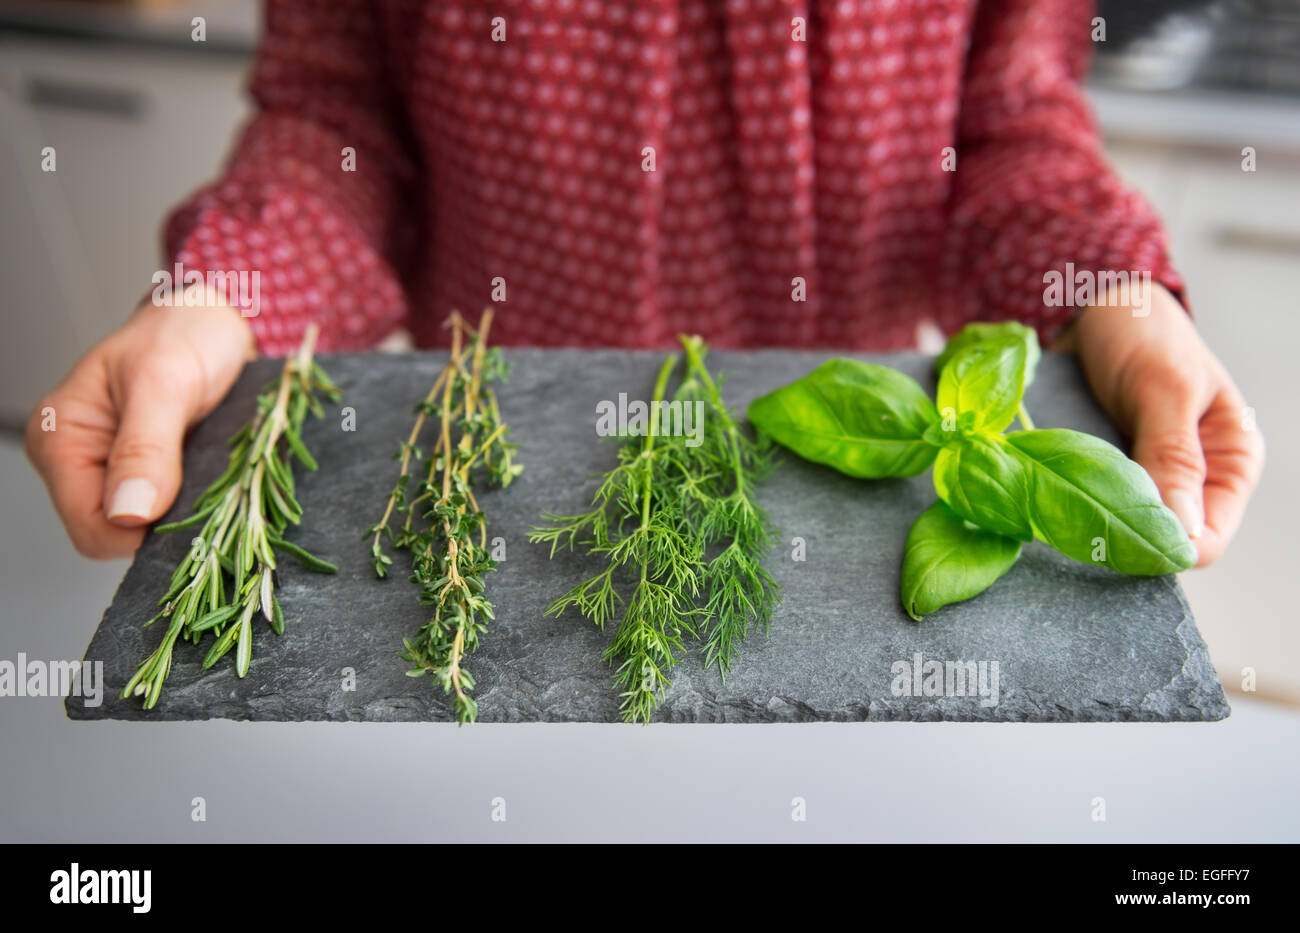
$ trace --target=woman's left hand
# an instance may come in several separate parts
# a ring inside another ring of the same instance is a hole
[[[1087,308],[1077,320],[1072,337],[1092,391],[1116,424],[1133,439],[1133,457],[1150,473],[1167,505],[1178,515],[1198,552],[1198,568],[1218,560],[1237,528],[1264,463],[1264,441],[1236,385],[1203,340],[1178,300],[1162,286],[1153,285],[1145,316],[1135,315],[1131,305],[1106,303]]]

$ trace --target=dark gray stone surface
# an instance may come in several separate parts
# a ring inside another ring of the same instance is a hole
[[[769,635],[752,634],[724,685],[693,651],[680,666],[656,719],[673,722],[748,722],[825,720],[1156,721],[1218,720],[1229,715],[1228,704],[1176,579],[1127,578],[1067,560],[1039,544],[1028,545],[1016,568],[982,596],[913,623],[899,605],[898,580],[903,544],[911,521],[935,498],[929,474],[907,481],[859,482],[787,455],[761,496],[783,534],[768,563],[784,592]],[[407,678],[395,653],[401,638],[421,625],[425,611],[403,573],[383,582],[373,577],[361,532],[377,518],[397,470],[391,454],[410,428],[412,402],[424,393],[443,357],[437,353],[400,356],[360,355],[322,359],[356,412],[356,432],[342,432],[338,411],[308,425],[305,439],[322,465],[319,473],[303,475],[299,491],[307,519],[292,537],[341,566],[338,576],[315,576],[287,560],[282,575],[286,633],[256,632],[250,675],[240,681],[229,662],[203,673],[200,648],[182,645],[158,706],[149,713],[109,692],[98,709],[68,699],[71,718],[421,721],[450,719],[446,700],[431,680]],[[469,665],[477,678],[480,721],[617,721],[618,703],[602,653],[610,637],[574,614],[545,618],[545,605],[599,565],[581,554],[548,555],[525,539],[542,510],[573,511],[586,504],[592,487],[582,481],[612,464],[614,447],[594,434],[598,400],[648,397],[661,353],[550,350],[509,350],[515,369],[500,399],[527,468],[517,485],[483,496],[492,535],[506,539],[506,560],[487,581],[498,619]],[[87,659],[104,661],[107,686],[120,688],[163,632],[141,629],[189,538],[183,535],[150,537],[135,559],[89,647]],[[919,654],[926,660],[998,661],[999,703],[988,707],[972,696],[895,697],[891,666]],[[248,414],[256,389],[275,372],[276,362],[251,365],[224,404],[193,433],[186,450],[185,506],[225,464],[224,440]],[[1114,432],[1088,395],[1073,358],[1048,355],[1026,401],[1038,425],[1074,427],[1114,439]],[[712,354],[713,364],[729,373],[724,395],[736,407],[807,372],[830,354],[764,351]],[[895,355],[873,358],[911,373],[932,389],[928,357]],[[342,690],[343,668],[356,669],[356,691]],[[806,541],[806,561],[792,561],[793,538]]]

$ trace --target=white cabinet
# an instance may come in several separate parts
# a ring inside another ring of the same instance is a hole
[[[167,211],[189,192],[216,174],[248,108],[243,92],[244,60],[204,52],[8,37],[0,39],[0,290],[4,303],[4,339],[0,343],[0,422],[16,424],[86,348],[121,322],[149,287],[152,274],[161,267],[161,223]],[[42,151],[53,146],[56,172],[42,171]]]

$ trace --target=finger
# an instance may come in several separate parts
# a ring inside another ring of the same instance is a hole
[[[114,524],[125,527],[144,525],[160,517],[172,504],[180,488],[182,442],[193,413],[194,378],[183,370],[183,364],[166,357],[152,357],[128,376],[125,383],[120,423],[108,457],[104,478],[100,488],[106,516]]]
[[[55,507],[76,550],[84,556],[97,560],[130,557],[144,540],[144,528],[123,528],[109,521],[102,507],[104,464],[57,458],[50,462],[46,475],[47,487]]]
[[[1197,542],[1198,566],[1205,566],[1218,559],[1240,525],[1248,501],[1260,478],[1265,457],[1264,441],[1237,390],[1229,385],[1217,395],[1201,422],[1200,431],[1207,469],[1204,495],[1206,520],[1204,535]]]
[[[1146,392],[1137,397],[1134,431],[1134,457],[1150,474],[1167,506],[1176,514],[1187,533],[1194,541],[1203,534],[1205,522],[1204,488],[1206,465],[1198,426],[1202,409],[1194,392],[1162,389],[1156,393]]]
[[[111,412],[72,395],[60,395],[56,392],[41,404],[29,422],[25,447],[27,455],[44,481],[55,509],[74,547],[84,556],[95,559],[130,557],[144,537],[141,530],[119,528],[109,523],[101,509],[104,468],[116,421]]]

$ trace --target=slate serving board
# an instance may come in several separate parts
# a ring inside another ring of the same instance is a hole
[[[913,623],[899,606],[898,578],[904,540],[913,519],[935,498],[929,473],[911,480],[863,482],[787,455],[760,495],[782,534],[768,561],[784,595],[767,637],[752,633],[724,685],[693,650],[678,668],[656,719],[673,722],[754,722],[827,720],[1186,721],[1223,719],[1230,709],[1177,580],[1128,578],[1071,561],[1034,542],[1015,567],[986,594]],[[199,664],[204,648],[181,644],[161,700],[151,712],[116,694],[163,634],[159,627],[142,630],[190,535],[151,536],[138,552],[88,649],[87,660],[104,662],[105,700],[95,709],[69,697],[66,712],[73,719],[446,721],[450,708],[432,680],[407,678],[395,648],[423,622],[425,610],[402,572],[385,581],[375,580],[361,532],[376,520],[398,469],[391,456],[411,425],[411,403],[424,394],[446,354],[327,356],[320,361],[347,393],[341,405],[355,409],[355,431],[344,431],[338,407],[304,431],[321,470],[300,475],[306,525],[290,533],[298,542],[341,566],[336,576],[310,574],[288,559],[281,573],[287,632],[256,631],[251,671],[240,681],[228,662],[204,673]],[[487,582],[498,618],[469,664],[476,677],[480,721],[618,721],[618,701],[602,653],[611,638],[575,614],[545,617],[546,604],[599,566],[585,555],[564,553],[548,561],[546,547],[525,541],[542,510],[575,511],[587,504],[592,487],[583,480],[610,467],[616,447],[595,434],[597,401],[648,397],[662,354],[648,352],[513,349],[514,374],[499,396],[527,470],[509,490],[482,495],[491,536],[505,538],[506,560]],[[256,391],[279,369],[274,360],[251,364],[225,402],[193,434],[186,447],[184,489],[170,519],[182,517],[198,493],[225,466],[225,440],[249,414]],[[1116,441],[1114,431],[1089,396],[1074,358],[1047,354],[1026,399],[1037,425],[1079,428]],[[895,662],[913,663],[918,652],[924,661],[997,661],[999,695],[995,706],[975,696],[898,696]],[[737,407],[808,372],[831,353],[761,351],[712,353],[712,365],[729,373],[723,395]],[[907,371],[933,390],[928,356],[861,356]],[[806,560],[793,560],[795,538],[803,539]],[[344,668],[355,670],[355,689],[344,690]]]

